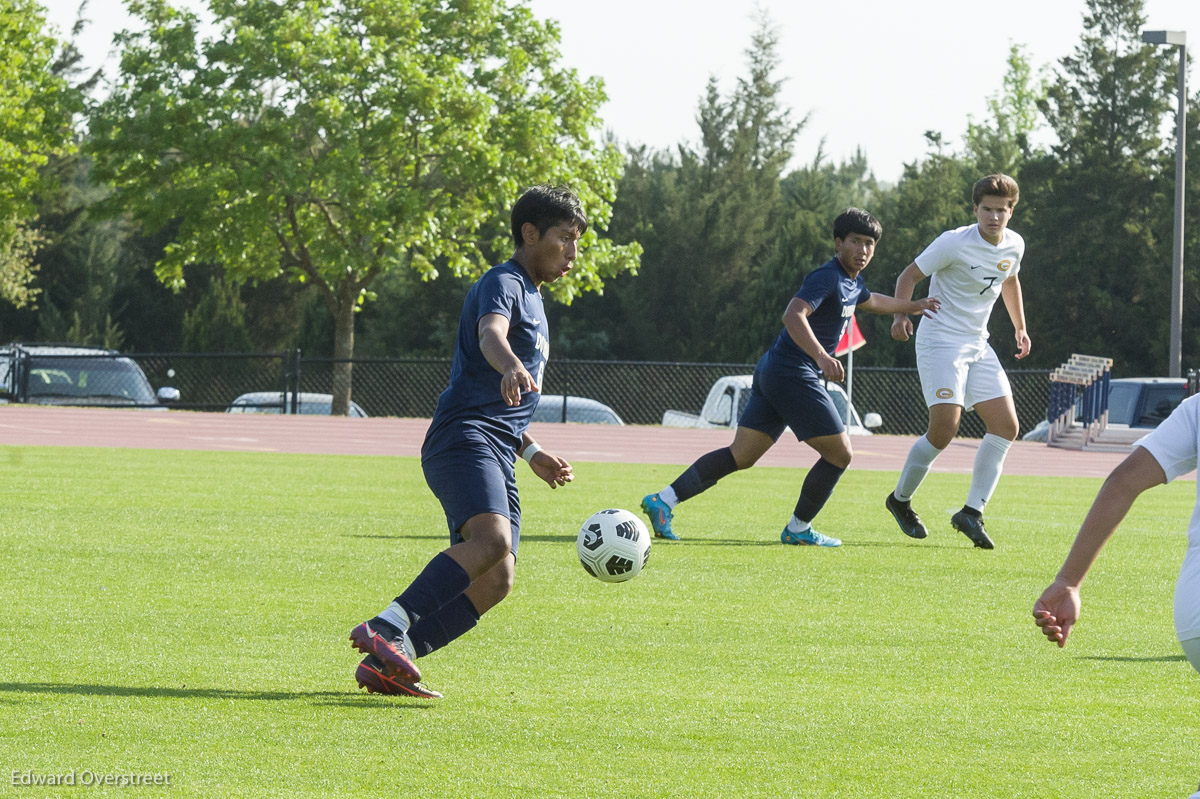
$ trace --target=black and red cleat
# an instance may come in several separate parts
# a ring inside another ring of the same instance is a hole
[[[404,651],[403,642],[403,633],[391,625],[376,619],[372,619],[353,628],[349,637],[353,647],[364,654],[374,656],[381,662],[383,670],[404,682],[418,683],[421,678],[420,670]]]
[[[386,673],[381,662],[375,656],[369,655],[356,667],[355,678],[360,688],[366,688],[369,693],[377,693],[388,695],[407,696],[426,699],[442,699],[442,694],[426,687],[418,681],[407,681],[398,679]]]

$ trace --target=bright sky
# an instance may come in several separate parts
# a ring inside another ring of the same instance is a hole
[[[697,140],[696,109],[711,75],[727,93],[746,72],[745,51],[750,42],[756,8],[766,12],[779,31],[783,100],[797,119],[810,113],[809,123],[797,146],[797,160],[811,162],[823,140],[826,157],[841,162],[861,147],[879,179],[894,182],[905,165],[926,153],[925,130],[936,130],[957,146],[970,117],[981,122],[987,118],[987,99],[1000,91],[1010,44],[1024,44],[1034,67],[1052,65],[1075,50],[1081,35],[1085,0],[1007,0],[1001,3],[955,0],[862,0],[847,6],[825,0],[610,0],[601,5],[555,0],[528,0],[537,15],[560,21],[563,61],[583,75],[602,77],[610,100],[601,111],[607,125],[621,141],[663,148]],[[119,0],[89,0],[87,16],[92,20],[81,45],[89,66],[102,64],[114,32],[132,23]],[[1200,3],[1196,0],[1144,0],[1148,29],[1185,30],[1192,53],[1200,52]],[[65,34],[74,22],[79,0],[43,0],[51,23]],[[1189,75],[1189,95],[1200,89],[1200,77],[1194,68]]]

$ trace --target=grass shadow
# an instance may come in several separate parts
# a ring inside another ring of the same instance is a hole
[[[1175,655],[1151,656],[1083,656],[1079,659],[1108,662],[1149,663],[1160,662],[1172,662],[1187,661],[1186,655],[1181,654]]]
[[[0,694],[30,694],[150,698],[187,699],[225,699],[259,701],[309,701],[319,704],[369,708],[382,706],[374,696],[347,691],[254,691],[208,688],[173,688],[150,686],[126,686],[37,682],[23,683],[0,683]],[[426,701],[410,702],[408,697],[399,697],[407,701],[399,705],[392,704],[391,697],[380,697],[390,706],[418,709],[432,706]],[[0,697],[0,704],[16,704],[11,700]]]

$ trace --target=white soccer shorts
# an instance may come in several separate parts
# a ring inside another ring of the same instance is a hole
[[[993,349],[985,341],[968,343],[917,343],[916,358],[923,393],[927,406],[939,404],[956,404],[969,411],[978,403],[1012,394],[1011,384]]]

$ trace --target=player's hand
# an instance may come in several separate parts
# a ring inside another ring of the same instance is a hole
[[[530,465],[533,472],[542,479],[553,489],[573,481],[574,477],[572,467],[566,460],[550,454],[544,450],[540,450],[531,458]]]
[[[828,380],[839,382],[843,381],[845,376],[844,368],[840,360],[824,353],[823,356],[818,362],[824,376]]]
[[[913,332],[913,326],[910,319],[905,315],[895,315],[891,330],[891,334],[894,339],[900,341],[908,341]]]
[[[1031,345],[1031,341],[1025,330],[1019,330],[1015,332],[1015,337],[1018,349],[1016,355],[1016,359],[1021,359],[1030,353]]]
[[[507,405],[512,406],[520,405],[522,393],[541,391],[530,374],[522,365],[518,365],[505,372],[501,381],[501,394]]]
[[[941,303],[940,299],[933,297],[928,297],[914,302],[918,309],[916,313],[924,317],[931,317],[940,310]],[[909,326],[911,329],[911,323],[909,320]]]
[[[1068,637],[1081,612],[1081,604],[1078,588],[1056,579],[1043,593],[1036,603],[1033,612],[1035,623],[1047,639],[1061,647],[1065,646]]]

